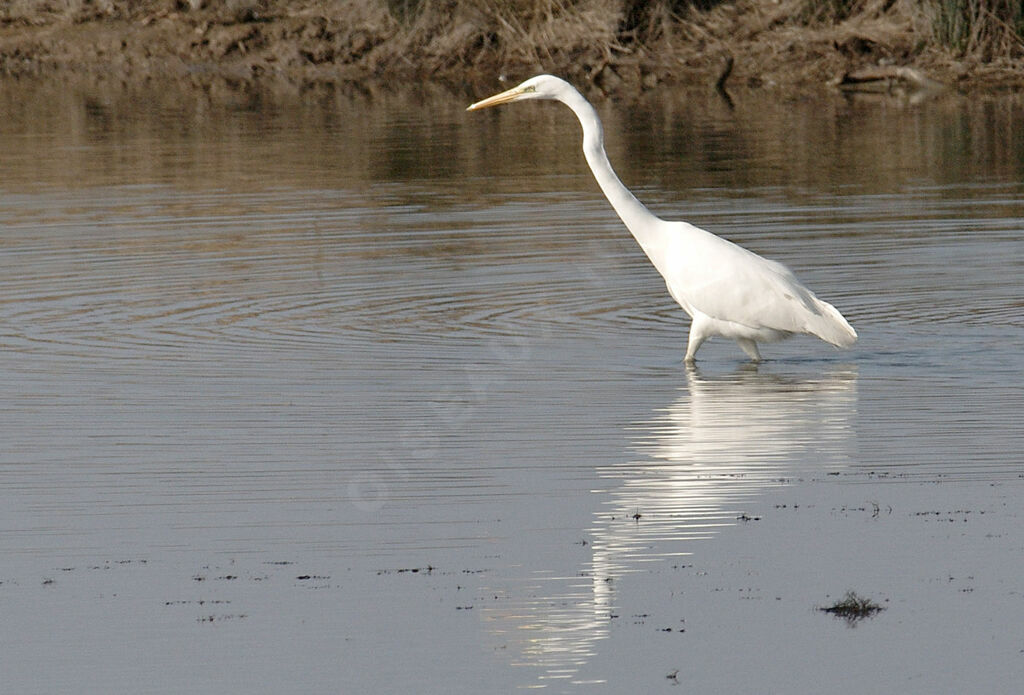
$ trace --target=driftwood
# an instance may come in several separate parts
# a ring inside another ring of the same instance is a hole
[[[848,89],[887,89],[899,84],[919,90],[938,90],[946,87],[942,83],[932,79],[917,69],[903,66],[878,66],[861,69],[853,72],[844,73],[835,83],[841,88]]]
[[[731,73],[734,66],[734,59],[732,55],[727,54],[719,74],[714,84],[716,90],[722,93],[725,89],[725,84]]]
[[[714,86],[716,92],[730,110],[734,109],[734,104],[732,99],[725,87],[725,84],[732,72],[734,65],[734,57],[730,54],[726,54],[722,67],[716,80]]]

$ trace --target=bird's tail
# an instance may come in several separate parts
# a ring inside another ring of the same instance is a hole
[[[811,319],[807,328],[813,334],[833,345],[844,348],[852,346],[859,339],[856,332],[838,310],[830,304],[816,298],[817,306],[820,313]]]

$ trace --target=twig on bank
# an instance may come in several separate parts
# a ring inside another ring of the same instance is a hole
[[[902,83],[921,90],[942,90],[946,85],[929,77],[922,72],[914,68],[903,66],[878,66],[845,73],[839,77],[836,83],[840,88],[849,89],[857,89],[865,87],[892,86],[896,83]]]
[[[720,92],[725,92],[725,84],[732,72],[734,65],[734,58],[731,54],[727,54],[725,58],[724,63],[715,82],[715,89]]]

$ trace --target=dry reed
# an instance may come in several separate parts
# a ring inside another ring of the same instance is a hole
[[[148,27],[144,50],[119,62],[128,69],[156,69],[161,59],[165,64],[219,66],[234,75],[290,74],[301,80],[358,79],[352,76],[420,76],[463,81],[506,74],[511,80],[538,71],[555,72],[574,80],[614,89],[621,82],[636,84],[702,80],[712,85],[728,55],[736,58],[730,84],[824,83],[850,70],[882,65],[907,65],[944,70],[963,80],[967,70],[958,61],[1004,64],[1008,75],[1024,73],[1016,61],[1024,60],[1024,9],[1020,0],[10,0],[0,3],[0,30],[7,31],[6,52],[0,40],[0,72],[26,70],[33,64],[79,67],[111,61],[110,40],[83,36],[96,44],[77,49],[62,38],[59,42],[30,36],[31,29],[60,21],[117,34],[117,24]]]

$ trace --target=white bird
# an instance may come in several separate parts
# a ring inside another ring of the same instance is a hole
[[[743,351],[755,362],[762,361],[757,342],[777,342],[798,333],[814,335],[838,347],[849,347],[857,341],[857,334],[837,309],[816,297],[783,264],[765,258],[687,222],[662,220],[650,212],[621,182],[611,167],[605,150],[602,124],[593,106],[568,82],[549,75],[538,75],[513,88],[468,106],[469,111],[521,100],[540,99],[560,101],[574,111],[583,129],[583,153],[604,195],[667,284],[669,293],[691,318],[685,362],[692,363],[701,344],[711,336],[721,336],[735,340]]]

